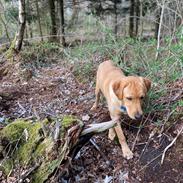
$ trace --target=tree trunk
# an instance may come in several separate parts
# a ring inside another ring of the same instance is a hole
[[[51,36],[50,41],[57,41],[57,35],[56,37],[57,33],[56,19],[55,4],[54,0],[49,0],[50,11],[51,23],[51,34],[50,32]]]
[[[24,36],[25,28],[26,24],[26,20],[25,5],[25,0],[19,0],[19,22],[20,26],[19,24],[19,29],[16,36],[15,47],[15,49],[18,53],[21,49]]]
[[[114,25],[114,33],[117,40],[117,31],[118,33],[117,26],[117,0],[114,0],[114,12],[115,16]]]
[[[161,29],[163,20],[165,5],[165,0],[163,0],[163,3],[161,9],[160,19],[158,29],[159,27],[158,31],[157,40],[157,46],[156,51],[157,49],[156,53],[155,58],[157,60],[159,55],[160,41],[161,33]]]
[[[135,32],[135,36],[138,36],[138,28],[139,22],[140,16],[139,18],[140,14],[140,1],[138,0],[136,0],[135,4],[136,18],[136,23]]]
[[[39,11],[39,7],[38,0],[36,0],[36,9],[37,13],[38,25],[41,39],[42,42],[43,40],[43,36],[41,24],[40,16]]]
[[[6,35],[7,38],[11,45],[11,40],[9,35],[7,26],[5,22],[1,16],[1,15],[0,13],[0,18],[1,22],[4,27]]]
[[[134,37],[134,14],[135,4],[135,0],[131,0],[130,12],[129,23],[129,35],[130,37]]]
[[[155,29],[155,39],[159,39],[158,38],[159,24],[160,22],[161,8],[158,8],[156,15]]]
[[[61,42],[64,48],[65,44],[66,46],[65,39],[65,35],[64,37],[65,32],[64,27],[65,26],[64,23],[64,4],[63,0],[59,0],[60,12],[60,24],[61,38]]]
[[[75,23],[78,17],[78,13],[77,4],[76,0],[72,0],[73,8],[73,10],[72,15],[67,27],[68,29],[72,27]]]
[[[140,20],[139,18],[140,24],[140,40],[142,38],[143,32],[143,4],[142,0],[140,0]]]
[[[33,34],[32,30],[31,23],[30,19],[27,19],[27,23],[26,26],[27,24],[26,28],[27,36],[29,31],[30,37],[31,38],[33,38]],[[31,15],[30,4],[29,0],[27,0],[27,15]]]

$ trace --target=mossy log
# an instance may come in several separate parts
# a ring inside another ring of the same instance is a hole
[[[84,126],[83,122],[79,120],[72,116],[61,116],[54,119],[46,119],[42,121],[26,121],[22,119],[19,119],[9,124],[0,131],[0,170],[2,171],[8,176],[14,172],[20,165],[23,169],[30,170],[25,173],[19,178],[19,182],[23,182],[23,179],[29,177],[32,183],[40,183],[44,182],[53,175],[55,171],[58,167],[62,167],[60,174],[63,175],[68,171],[69,165],[70,160],[74,157],[81,148],[94,134],[99,133],[114,126],[116,122],[112,121],[103,123]]]

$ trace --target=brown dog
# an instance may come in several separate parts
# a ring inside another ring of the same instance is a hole
[[[126,77],[120,69],[113,65],[112,61],[106,61],[100,64],[97,72],[96,87],[95,93],[96,95],[96,99],[92,109],[93,110],[97,108],[99,101],[101,91],[105,97],[107,101],[108,107],[110,114],[112,120],[117,120],[117,126],[109,130],[109,137],[112,141],[116,135],[116,133],[122,148],[123,156],[128,159],[130,159],[133,157],[133,153],[131,151],[128,146],[124,135],[119,121],[122,111],[126,111],[130,118],[135,119],[140,119],[143,113],[142,110],[142,102],[144,98],[151,86],[151,81],[146,78],[134,76],[130,76]]]

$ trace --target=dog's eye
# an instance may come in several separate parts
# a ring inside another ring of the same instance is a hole
[[[144,96],[141,96],[140,99],[143,100],[144,98]]]
[[[127,100],[131,101],[133,99],[131,97],[127,97]]]

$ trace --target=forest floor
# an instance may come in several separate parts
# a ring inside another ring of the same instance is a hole
[[[129,145],[133,150],[135,157],[129,161],[123,158],[121,149],[117,141],[109,141],[107,132],[94,136],[93,140],[99,148],[99,150],[90,142],[83,147],[72,162],[72,171],[67,179],[60,178],[60,182],[85,182],[107,183],[111,182],[118,183],[136,183],[140,182],[147,183],[179,183],[183,182],[183,135],[181,134],[173,145],[166,153],[163,164],[161,164],[162,153],[167,146],[177,135],[183,124],[183,118],[181,114],[183,111],[183,107],[177,107],[174,111],[179,111],[178,115],[174,115],[170,110],[153,112],[148,113],[141,121],[133,121],[127,116],[122,116],[122,125]],[[60,114],[72,114],[83,120],[85,124],[105,122],[110,120],[109,114],[104,99],[100,104],[99,108],[95,111],[91,111],[90,109],[94,101],[94,79],[87,82],[81,82],[73,71],[73,68],[67,66],[60,61],[47,67],[38,68],[34,71],[26,69],[20,70],[19,63],[9,67],[9,71],[4,76],[0,75],[0,93],[4,94],[0,99],[0,128],[3,128],[7,119],[12,120],[18,118],[43,118]],[[175,103],[183,98],[182,88],[183,84],[183,79],[180,79],[166,86],[170,92],[166,95],[153,102],[162,103],[164,106]],[[158,120],[163,118],[164,125],[158,125]],[[96,67],[91,75],[95,76],[96,68],[99,63],[96,63]],[[10,179],[7,179],[7,182],[14,182]],[[3,176],[0,172],[0,181]],[[10,175],[11,179],[14,175]]]

